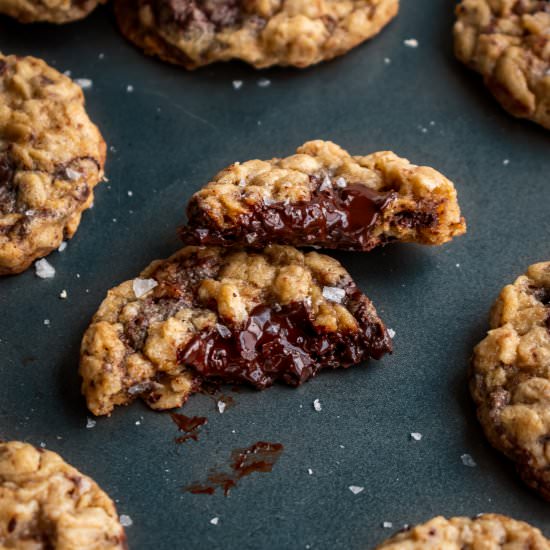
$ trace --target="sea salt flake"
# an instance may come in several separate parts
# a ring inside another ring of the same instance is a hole
[[[218,323],[216,323],[215,327],[218,333],[224,338],[229,338],[232,334],[230,329],[226,326],[222,324]]]
[[[44,319],[43,323],[47,326],[50,325],[50,320],[48,319]]]
[[[72,73],[71,70],[67,70],[63,72],[63,76],[64,75],[68,77],[70,77]]]
[[[91,429],[95,427],[97,423],[96,420],[89,418],[87,418],[86,428],[89,429]]]
[[[478,465],[470,454],[465,453],[461,455],[461,460],[463,464],[464,465],[468,467],[475,467]]]
[[[422,438],[422,434],[418,432],[411,432],[410,435],[411,439],[416,441],[420,441]]]
[[[502,164],[506,166],[507,165],[511,162],[510,161],[509,159],[504,159],[502,163]]]
[[[419,44],[418,40],[414,38],[412,38],[404,40],[404,45],[410,48],[417,48]]]
[[[351,485],[350,487],[349,485],[349,490],[355,495],[356,495],[364,491],[364,487],[360,486]]]
[[[35,271],[37,276],[44,279],[53,278],[56,272],[54,267],[45,259],[39,259],[35,264]]]
[[[241,80],[233,80],[232,83],[233,87],[235,90],[239,90],[242,86],[243,85],[243,81]]]
[[[135,278],[133,281],[133,290],[137,299],[143,296],[158,285],[157,281],[153,279],[147,279]]]
[[[64,289],[60,292],[59,297],[61,299],[66,299],[68,296],[67,291]]]
[[[64,173],[69,180],[74,181],[79,179],[82,175],[81,173],[69,167],[65,168],[65,169]]]
[[[105,55],[104,53],[100,53],[98,56],[99,59],[104,59]]]
[[[337,187],[344,188],[347,186],[347,182],[344,177],[340,177],[336,179],[335,183]]]
[[[220,400],[217,403],[218,410],[220,414],[223,414],[226,408],[226,403]]]
[[[389,521],[383,521],[382,523],[382,527],[385,528],[389,529],[393,527],[393,523]]]
[[[217,517],[215,517],[211,519],[210,522],[213,525],[218,525],[219,521],[219,518]]]
[[[46,448],[46,444],[45,442],[41,442],[40,445],[41,448]]]
[[[384,58],[384,63],[388,65],[389,64],[391,63],[391,59],[387,57]]]
[[[323,297],[328,300],[338,303],[341,303],[345,295],[345,290],[337,287],[328,287],[324,286],[322,291]]]
[[[133,191],[129,190],[128,192],[127,190],[127,195],[130,197],[134,196],[133,195]]]
[[[332,184],[331,179],[327,176],[326,175],[322,183],[319,188],[319,191],[326,191],[332,189]]]
[[[150,384],[145,382],[143,383],[139,383],[129,387],[127,391],[129,395],[136,395],[142,393],[150,388]]]
[[[307,470],[309,475],[313,475],[313,470],[311,468],[307,468],[309,469]]]
[[[130,516],[128,515],[123,514],[119,516],[120,524],[124,527],[129,527],[133,525],[133,522]]]
[[[315,399],[313,403],[314,410],[317,412],[319,412],[322,410],[322,406],[319,399]]]
[[[394,330],[390,328],[387,329],[388,334],[392,339],[394,338],[396,334],[395,330]]]
[[[83,78],[76,78],[78,79],[74,79],[74,82],[83,89],[88,89],[92,88],[93,84],[92,80],[91,79]]]
[[[265,78],[261,79],[257,82],[257,84],[258,86],[263,88],[268,87],[271,85],[271,81],[269,79]]]
[[[59,252],[63,252],[67,247],[67,243],[68,242],[64,241],[59,245],[58,250]]]
[[[134,89],[133,85],[127,85],[126,90],[128,93],[132,93],[134,90]]]

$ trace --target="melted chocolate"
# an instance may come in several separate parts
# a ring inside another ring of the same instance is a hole
[[[0,158],[0,214],[8,214],[14,212],[16,204],[16,194],[13,185],[13,179],[14,171],[7,155],[2,155]]]
[[[178,430],[186,434],[175,439],[176,443],[183,443],[191,439],[197,442],[198,438],[198,430],[201,426],[205,425],[208,421],[206,417],[198,417],[200,416],[189,417],[185,415],[177,413],[169,413],[174,423],[178,426]]]
[[[235,487],[240,479],[256,472],[271,472],[275,463],[276,463],[284,449],[283,445],[279,443],[264,442],[260,441],[244,449],[235,449],[231,455],[230,473],[214,469],[209,474],[206,482],[194,483],[184,488],[186,491],[195,494],[214,494],[218,488],[222,489],[226,497],[230,490]]]
[[[381,192],[375,191],[362,184],[351,184],[342,187],[335,184],[326,184],[319,178],[311,178],[315,188],[309,200],[290,203],[278,202],[267,205],[263,203],[253,207],[249,213],[244,214],[227,228],[219,228],[207,213],[199,209],[196,202],[192,199],[188,211],[189,225],[181,229],[181,236],[185,243],[205,245],[228,245],[238,242],[245,242],[250,246],[263,247],[273,242],[295,245],[320,245],[358,250],[370,250],[379,243],[380,238],[373,238],[372,232],[384,210],[393,202],[396,196],[394,192]]]
[[[381,324],[370,321],[364,301],[359,301],[355,315],[359,323],[359,330],[342,332],[322,332],[313,324],[310,312],[304,303],[295,303],[284,307],[260,305],[252,310],[243,328],[208,329],[200,333],[178,352],[178,361],[193,369],[203,378],[216,378],[228,383],[248,382],[261,390],[280,380],[290,385],[298,385],[315,375],[320,368],[348,367],[370,357],[379,358],[391,349],[389,337]]]

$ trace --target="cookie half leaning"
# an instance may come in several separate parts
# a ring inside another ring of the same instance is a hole
[[[418,550],[437,549],[454,550],[477,549],[492,549],[529,548],[533,550],[550,550],[550,541],[544,537],[540,530],[526,523],[499,514],[482,514],[473,518],[463,517],[455,517],[448,519],[438,516],[423,524],[403,530],[377,547],[377,550]]]
[[[121,550],[127,548],[125,534],[112,501],[91,478],[84,475],[63,460],[58,454],[20,442],[0,443],[0,548],[26,549],[101,550]]]
[[[298,246],[310,245],[331,248],[368,251],[377,246],[394,241],[441,244],[465,232],[465,222],[461,216],[455,188],[447,178],[431,168],[416,166],[390,152],[380,152],[365,156],[351,156],[333,142],[311,141],[298,148],[295,155],[266,161],[255,160],[234,164],[219,173],[210,183],[191,198],[188,208],[188,224],[180,232],[186,244],[231,245],[236,243],[252,247],[263,247],[273,242]]]
[[[516,117],[528,118],[550,130],[550,10],[548,0],[464,0],[456,7],[457,21],[454,28],[455,52],[459,60],[483,75],[485,83],[496,98],[506,110]]]
[[[37,258],[42,257],[59,246],[63,239],[72,237],[80,223],[81,213],[93,203],[93,188],[103,177],[106,147],[101,134],[85,112],[83,92],[79,86],[41,60],[31,57],[4,56],[0,53],[0,275],[22,272]]]
[[[470,388],[477,407],[478,417],[491,444],[504,453],[516,463],[519,473],[527,484],[536,490],[545,498],[550,499],[550,261],[531,265],[525,274],[503,289],[492,310],[488,335],[475,349],[471,367]]]
[[[377,359],[391,350],[391,342],[385,327],[368,298],[360,291],[344,268],[335,259],[313,252],[304,254],[292,247],[272,246],[258,253],[214,247],[186,247],[166,260],[153,262],[140,276],[109,291],[82,340],[80,372],[83,379],[82,389],[89,408],[96,415],[110,414],[115,405],[127,404],[139,396],[153,409],[166,409],[180,406],[205,378],[234,383],[247,383],[261,389],[278,380],[296,386],[317,373],[320,368],[347,367],[372,357]]]
[[[22,23],[45,22],[59,24],[67,23],[81,19],[87,16],[90,12],[94,10],[99,3],[103,3],[106,0],[0,0],[0,14],[8,15],[17,19]]]
[[[397,13],[400,0],[325,0],[312,2],[305,0],[115,0],[115,13],[122,33],[147,53],[192,69],[215,62],[239,59],[259,68],[275,65],[305,67],[343,54],[379,32]]]

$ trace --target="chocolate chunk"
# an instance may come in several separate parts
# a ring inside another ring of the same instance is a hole
[[[157,15],[159,22],[175,24],[182,31],[205,33],[218,31],[223,28],[236,25],[240,18],[241,11],[238,0],[153,0],[152,6]]]
[[[7,155],[0,156],[0,214],[4,215],[12,213],[15,209],[16,201],[16,192],[12,181],[14,174],[13,167]]]

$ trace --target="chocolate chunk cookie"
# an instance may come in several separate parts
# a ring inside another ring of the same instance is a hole
[[[456,7],[457,21],[454,28],[455,50],[458,59],[483,75],[485,83],[502,106],[514,116],[533,120],[550,130],[550,2],[546,0],[464,0]]]
[[[66,23],[84,18],[100,3],[102,3],[106,0],[0,0],[0,14],[5,14],[15,18],[24,23],[41,22],[46,22],[59,24]]]
[[[425,523],[412,528],[405,529],[377,547],[380,550],[423,550],[427,549],[464,550],[528,548],[535,550],[550,550],[550,541],[543,536],[540,530],[528,524],[502,515],[492,514],[484,514],[474,518],[458,517],[447,519],[441,516],[436,517]]]
[[[80,87],[42,61],[31,57],[4,56],[0,54],[0,275],[22,272],[37,258],[44,256],[59,246],[62,240],[72,237],[79,225],[82,212],[91,206],[93,199],[93,188],[103,177],[106,146],[97,128],[89,119],[84,108],[84,98]]]
[[[491,329],[485,339],[475,348],[471,369],[470,388],[477,407],[478,417],[491,444],[515,461],[519,472],[526,483],[537,491],[546,499],[550,500],[550,269],[550,261],[529,266],[527,273],[503,289],[492,310],[490,323]]]
[[[336,260],[313,252],[306,254],[288,246],[271,246],[260,252],[209,247],[186,247],[166,260],[154,262],[141,273],[140,278],[125,282],[109,292],[83,338],[80,371],[83,381],[82,388],[90,410],[97,415],[110,414],[115,405],[127,404],[139,396],[153,409],[166,409],[181,406],[189,395],[206,379],[235,383],[248,383],[261,390],[278,380],[296,386],[315,375],[320,368],[348,367],[372,357],[377,359],[391,350],[390,338],[374,307]]]
[[[363,251],[394,241],[441,244],[465,232],[465,222],[461,216],[454,185],[440,173],[430,168],[416,166],[390,152],[380,152],[365,156],[352,156],[332,142],[311,141],[298,148],[295,156],[267,161],[254,160],[243,163],[235,163],[215,176],[214,180],[192,197],[188,207],[188,225],[181,230],[181,237],[187,244],[228,246],[237,243],[252,247],[263,247],[273,242],[298,246],[308,245]]]
[[[119,522],[114,504],[95,482],[68,464],[56,453],[37,448],[21,442],[0,443],[0,549],[36,550],[40,549],[77,550],[114,550],[127,548],[125,533]]]
[[[126,37],[150,54],[191,69],[219,61],[240,59],[260,69],[274,65],[305,67],[343,54],[379,32],[398,13],[398,0],[317,0],[313,2],[306,0],[115,0],[115,11],[121,31]]]

